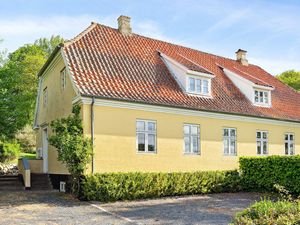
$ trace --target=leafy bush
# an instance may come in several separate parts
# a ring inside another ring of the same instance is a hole
[[[248,208],[241,212],[237,214],[232,224],[239,225],[250,225],[254,224],[259,225],[269,224],[284,225],[300,224],[300,201],[281,201],[273,202],[273,201],[265,199],[255,203]]]
[[[283,186],[287,189],[293,194],[300,194],[300,156],[269,156],[267,157],[241,157],[239,161],[240,164],[241,182],[243,189],[247,190],[262,191],[275,191],[274,185],[277,184]]]
[[[232,192],[240,190],[239,184],[240,180],[239,175],[237,171],[201,171],[197,172],[160,173],[142,173],[138,172],[124,173],[108,173],[89,175],[86,176],[82,184],[83,199],[88,200],[96,200],[104,202],[122,200],[128,200],[159,197],[210,193],[223,192]]]
[[[80,111],[81,109],[79,105],[75,105],[72,110],[72,114],[65,118],[57,119],[51,122],[51,126],[53,133],[49,139],[49,143],[57,149],[58,155],[58,160],[65,164],[72,177],[72,193],[78,196],[80,195],[80,183],[83,175],[87,167],[91,160],[92,154],[92,142],[90,138],[84,136],[83,131],[82,118],[81,120]]]
[[[20,145],[15,142],[2,141],[1,143],[0,141],[0,162],[6,162],[11,161],[17,158],[19,154],[20,150]]]

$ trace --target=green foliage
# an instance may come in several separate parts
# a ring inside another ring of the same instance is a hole
[[[243,189],[247,190],[262,191],[275,191],[274,185],[277,184],[283,186],[289,190],[293,194],[300,194],[300,156],[269,156],[267,157],[242,157],[239,159],[241,176]]]
[[[67,167],[73,178],[73,186],[72,190],[74,194],[79,194],[79,184],[81,177],[84,173],[87,167],[91,160],[92,152],[92,143],[90,138],[84,137],[83,132],[82,121],[80,115],[80,106],[77,105],[73,107],[72,114],[66,118],[58,119],[51,122],[51,126],[53,133],[49,139],[49,143],[57,149],[58,153],[58,160],[66,164]]]
[[[82,183],[83,195],[83,199],[90,200],[96,200],[104,202],[122,200],[128,200],[169,196],[200,194],[223,192],[232,192],[240,190],[239,184],[240,180],[239,175],[237,171],[200,171],[198,172],[188,172],[166,173],[142,173],[138,172],[124,173],[109,173],[90,175],[85,176],[85,178]]]
[[[20,147],[19,144],[13,141],[11,142],[5,141],[1,141],[0,144],[0,162],[2,163],[11,161],[15,159],[19,156],[20,151]]]
[[[46,60],[46,55],[39,47],[32,45],[27,45],[10,54],[7,62],[0,70],[0,134],[9,139],[14,138],[15,134],[26,125],[32,123],[37,89],[37,73]]]
[[[34,43],[35,45],[40,47],[47,55],[49,57],[55,48],[55,47],[59,45],[59,44],[64,42],[64,40],[61,36],[57,35],[57,36],[52,35],[50,39],[45,38],[41,38],[35,41]]]
[[[279,80],[293,88],[298,91],[300,91],[300,71],[288,70],[290,71],[286,71],[281,74],[276,76]]]
[[[35,141],[36,143],[35,136],[35,132],[30,125],[26,125],[22,130],[17,133],[15,138],[20,145],[21,149],[22,152],[29,153],[35,153]]]
[[[270,200],[265,199],[255,203],[248,208],[241,212],[237,214],[232,224],[239,225],[254,225],[252,224],[259,225],[271,224],[282,225],[293,225],[300,224],[300,202],[298,201],[290,202],[292,201],[280,201],[274,202]]]

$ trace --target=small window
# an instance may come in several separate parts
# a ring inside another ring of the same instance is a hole
[[[61,89],[64,90],[66,86],[66,69],[65,68],[60,72],[61,84]]]
[[[43,93],[43,106],[46,107],[48,103],[48,93],[47,88],[48,87],[44,88]]]
[[[258,131],[256,132],[257,148],[257,155],[267,155],[268,153],[268,132],[266,131]]]
[[[194,94],[199,94],[208,95],[210,92],[210,88],[209,79],[203,78],[199,78],[189,77],[188,80],[188,92]]]
[[[224,151],[224,155],[235,155],[237,154],[236,147],[236,129],[234,128],[224,128],[223,131],[223,141]]]
[[[184,127],[184,153],[189,154],[199,154],[200,152],[200,129],[199,125],[187,124],[185,124]]]
[[[285,145],[285,155],[293,155],[295,154],[295,150],[294,147],[295,149],[294,138],[294,134],[292,133],[286,133],[284,137]]]
[[[156,123],[155,121],[143,120],[137,120],[136,123],[136,139],[137,151],[140,152],[152,153],[156,152]]]
[[[263,91],[255,90],[254,93],[254,103],[258,105],[269,105],[270,101],[270,98],[269,91]]]

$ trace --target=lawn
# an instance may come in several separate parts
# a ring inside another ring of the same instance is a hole
[[[36,159],[36,154],[34,153],[27,153],[21,152],[19,156],[19,158],[35,159]]]

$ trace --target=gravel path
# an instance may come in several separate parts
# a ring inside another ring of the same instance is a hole
[[[67,195],[56,192],[32,192],[22,192],[0,193],[0,224],[97,224],[148,224],[154,225],[159,224],[163,225],[172,224],[192,224],[211,225],[215,224],[220,225],[229,223],[236,212],[241,210],[256,200],[260,200],[260,195],[253,193],[217,194],[198,196],[159,199],[128,202],[120,202],[104,204],[96,202],[81,202]]]

